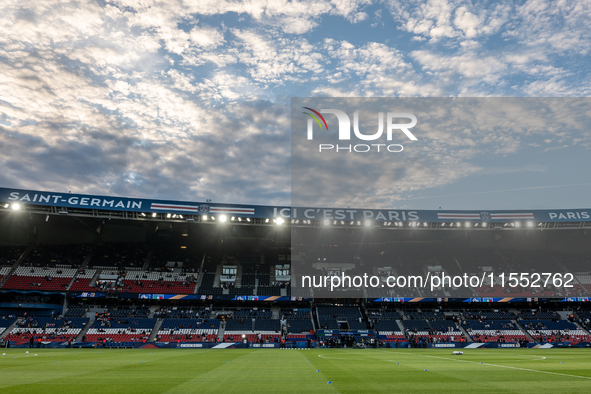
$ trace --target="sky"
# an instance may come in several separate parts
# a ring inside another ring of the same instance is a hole
[[[0,187],[179,200],[283,205],[291,203],[291,97],[588,97],[590,93],[591,1],[576,1],[289,1],[55,1],[29,2],[0,0]],[[468,131],[459,142],[447,143],[408,166],[390,187],[382,187],[379,198],[366,199],[351,191],[340,191],[342,199],[324,199],[319,202],[382,208],[453,209],[591,208],[591,131],[580,124],[574,128],[541,127],[537,131],[509,136],[507,130]],[[440,129],[419,137],[430,147],[445,138],[453,140],[454,130]],[[591,114],[587,100],[582,100],[582,114]]]

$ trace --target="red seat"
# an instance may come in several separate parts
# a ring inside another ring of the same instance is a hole
[[[162,281],[162,282],[150,280],[123,280],[124,287],[128,287],[128,292],[137,293],[152,293],[175,294],[194,294],[195,284],[191,283],[184,285],[182,281]],[[135,284],[141,281],[141,285]]]
[[[90,282],[93,278],[80,278],[73,282],[69,290],[72,291],[93,292],[98,292],[97,288],[90,286]]]
[[[4,289],[27,290],[50,290],[65,291],[73,278],[61,277],[54,277],[49,282],[45,277],[33,276],[20,276],[12,275],[3,286]],[[40,286],[32,285],[33,284],[40,284]]]

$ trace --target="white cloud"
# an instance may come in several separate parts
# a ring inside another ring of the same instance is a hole
[[[191,41],[195,43],[197,46],[205,48],[214,48],[220,45],[224,42],[223,35],[218,29],[204,27],[204,28],[195,27],[191,30],[190,35]]]
[[[591,89],[587,75],[590,26],[589,5],[584,2],[527,2],[517,7],[506,1],[486,7],[480,2],[432,0],[413,8],[408,0],[389,5],[392,16],[377,10],[383,3],[344,0],[324,1],[285,1],[165,0],[149,4],[141,0],[118,0],[108,3],[52,0],[28,3],[6,0],[0,6],[0,125],[4,125],[0,137],[4,173],[0,178],[5,184],[52,189],[68,185],[76,191],[171,196],[171,189],[192,200],[206,189],[218,191],[227,200],[256,200],[257,196],[278,200],[286,197],[289,148],[287,97],[296,95],[359,96],[531,95],[589,95]],[[444,143],[427,156],[455,169],[449,173],[426,166],[401,182],[403,190],[417,190],[429,183],[444,186],[480,169],[470,161],[477,141],[495,145],[494,154],[508,154],[542,142],[492,134],[483,136],[435,132],[429,137]],[[379,26],[384,18],[394,18],[400,30],[371,29],[371,40],[363,36],[364,20]],[[561,146],[576,143],[558,130],[552,130],[552,139]],[[247,172],[250,184],[265,184],[260,193],[240,179]],[[387,187],[376,192],[382,202],[388,198]],[[586,135],[575,141],[580,147],[590,144]],[[334,29],[334,20],[341,21],[342,28]],[[37,174],[27,169],[43,167]]]
[[[478,78],[489,83],[494,82],[503,76],[507,68],[505,64],[494,56],[489,56],[483,57],[479,54],[471,52],[455,56],[444,56],[427,51],[415,51],[411,53],[412,57],[418,61],[424,69],[435,72],[437,77],[450,77],[454,74],[459,74],[464,77],[469,78]]]
[[[509,21],[513,8],[512,4],[508,1],[499,2],[494,4],[476,3],[460,0],[430,0],[418,5],[411,1],[404,0],[402,1],[389,3],[390,12],[395,20],[401,23],[401,28],[416,35],[421,35],[435,41],[443,39],[455,39],[459,40],[470,39],[482,36],[488,36],[495,33]]]
[[[348,19],[351,23],[359,23],[368,19],[369,17],[370,16],[366,13],[364,12],[360,12],[349,16]]]

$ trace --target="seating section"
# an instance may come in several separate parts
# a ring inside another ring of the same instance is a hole
[[[251,331],[252,333],[252,321],[249,319],[228,319],[226,322],[225,330],[226,332],[231,331]]]
[[[93,255],[89,263],[89,267],[112,267],[116,270],[121,270],[125,267],[130,267],[141,268],[145,263],[148,252],[145,244],[137,243],[107,243],[103,244],[94,245]]]
[[[159,331],[155,339],[156,342],[217,342],[218,334],[206,334],[202,333],[200,334],[193,331],[195,330],[181,330],[177,332],[164,332],[159,330]]]
[[[103,329],[100,331],[91,328],[86,334],[86,340],[89,342],[147,342],[151,333],[152,329],[138,330],[129,330],[107,329]]]
[[[263,310],[246,309],[239,310],[234,313],[235,318],[226,320],[224,341],[237,342],[244,340],[242,336],[250,342],[259,342],[258,335],[260,334],[263,340],[267,342],[279,341],[281,338],[281,322],[277,319],[271,319],[272,313],[270,310]],[[257,314],[257,318],[253,321],[253,315]]]
[[[239,332],[232,332],[224,335],[224,342],[240,342],[245,338],[248,342],[255,343],[259,342],[258,334],[247,333]],[[279,342],[282,336],[278,335],[262,334],[261,332],[261,339],[265,342],[270,343],[275,342]]]
[[[11,267],[1,267],[0,270],[0,283],[4,277],[5,276],[10,273]]]
[[[258,332],[280,332],[281,328],[281,324],[279,320],[275,319],[256,319],[255,322],[255,331]]]
[[[2,335],[5,330],[17,320],[17,318],[15,317],[4,316],[0,316],[0,335]]]
[[[578,328],[574,323],[564,320],[553,321],[551,320],[521,320],[519,322],[535,340],[542,342],[558,342],[591,341],[591,337],[585,331]]]
[[[96,320],[86,333],[86,340],[91,342],[95,341],[130,342],[146,342],[151,334],[157,319],[151,318],[139,318],[119,319],[103,314]]]
[[[180,274],[175,274],[168,272],[127,272],[122,283],[122,291],[137,293],[163,293],[194,294],[195,286],[196,279],[194,275]]]
[[[289,309],[281,308],[280,312],[280,316],[284,317],[291,320],[298,319],[311,319],[311,309],[309,308]]]
[[[341,329],[341,324],[337,321],[341,320],[346,321],[350,329],[367,329],[367,325],[363,322],[361,313],[358,307],[350,307],[352,306],[345,307],[323,306],[319,306],[317,309],[317,313],[320,329]]]
[[[369,309],[367,313],[369,319],[386,320],[402,320],[403,318],[401,314],[398,311],[386,309],[387,310],[375,309]]]
[[[501,311],[496,310],[492,311],[467,311],[463,313],[465,319],[472,320],[513,320],[517,318],[514,314],[508,311]]]
[[[267,309],[240,309],[234,312],[234,318],[245,318],[266,319],[271,319],[273,314],[271,310]]]
[[[389,342],[402,342],[407,341],[407,339],[405,335],[400,331],[396,331],[391,334],[383,335],[379,335],[379,337],[382,341]]]
[[[300,333],[305,332],[309,333],[312,330],[314,330],[314,328],[311,318],[306,319],[286,319],[288,333]]]
[[[441,320],[445,319],[445,318],[444,314],[440,312],[428,311],[410,311],[412,312],[407,312],[405,313],[408,319],[423,320]]]
[[[410,340],[416,342],[461,342],[465,341],[463,334],[455,325],[455,323],[449,320],[433,320],[429,321],[425,320],[403,320],[402,323]],[[433,319],[434,315],[426,315]]]
[[[92,286],[91,281],[95,274],[96,274],[96,270],[92,269],[88,269],[86,270],[80,270],[76,276],[72,284],[69,289],[70,291],[93,292],[97,291],[96,287]]]
[[[216,287],[214,289],[213,285],[215,277],[215,273],[209,272],[205,272],[202,278],[201,284],[199,288],[199,294],[211,294],[213,295],[218,294],[222,294],[223,290],[222,288]]]
[[[96,318],[86,333],[84,340],[94,342],[115,343],[111,346],[131,346],[135,343],[148,341],[159,318],[163,320],[153,340],[159,342],[216,342],[220,340],[219,335],[221,320],[211,316],[218,316],[225,319],[225,330],[223,340],[231,342],[280,342],[282,337],[289,341],[305,341],[314,338],[313,309],[307,308],[294,309],[282,308],[279,312],[282,319],[273,319],[273,311],[269,306],[259,307],[198,307],[164,306],[154,312],[154,318],[148,318],[151,309],[146,306],[137,306],[125,303],[95,314]],[[591,335],[574,322],[586,324],[591,317],[591,312],[585,309],[567,313],[569,320],[557,320],[558,312],[533,311],[532,315],[551,316],[551,319],[497,319],[502,316],[509,317],[518,316],[507,311],[466,311],[454,313],[453,320],[443,319],[444,313],[432,311],[405,310],[404,314],[394,309],[369,308],[366,312],[369,321],[362,320],[364,331],[367,323],[376,330],[378,347],[387,342],[410,342],[411,346],[423,347],[427,343],[467,342],[467,338],[458,327],[459,323],[474,342],[518,343],[522,346],[532,338],[536,342],[565,342],[570,343],[591,342]],[[87,312],[92,306],[81,302],[70,306],[63,316],[59,316],[59,310],[41,309],[33,315],[15,316],[8,310],[0,310],[0,334],[14,323],[6,337],[10,342],[29,342],[33,337],[36,342],[64,342],[75,339],[88,323]],[[327,306],[321,305],[316,310],[319,320],[326,324],[355,321],[364,315],[358,306]],[[330,341],[330,346],[337,344],[339,338],[350,347],[353,342],[375,345],[367,337],[355,332],[355,339],[349,335],[336,336]],[[28,302],[21,294],[11,297],[12,302]],[[47,302],[58,295],[45,295],[36,302]],[[343,332],[357,329],[341,327]],[[521,311],[519,315],[526,313],[529,318],[530,311]],[[492,319],[481,319],[489,315]],[[414,317],[406,320],[402,317]],[[286,330],[282,331],[284,323]]]
[[[402,331],[400,331],[400,328],[395,320],[382,320],[384,321],[379,321],[376,323],[374,323],[374,327],[380,334],[389,335],[404,335]]]
[[[556,312],[545,311],[543,312],[535,310],[525,310],[519,312],[518,319],[521,320],[559,320],[560,318],[559,314]]]
[[[160,329],[175,329],[198,329],[207,331],[207,333],[213,333],[219,329],[220,321],[219,319],[176,319],[163,319]]]
[[[264,296],[280,296],[281,294],[281,287],[277,286],[259,286],[257,289],[257,295]]]
[[[69,306],[65,314],[64,313],[64,317],[83,317],[85,316],[87,311],[87,307],[85,306]]]
[[[2,288],[4,289],[27,290],[38,290],[65,291],[77,271],[76,269],[56,268],[40,268],[18,267],[14,273],[8,279]]]
[[[181,308],[177,307],[162,307],[154,312],[154,318],[172,318],[185,319],[204,318],[208,318],[211,314],[209,309],[185,307]]]
[[[10,268],[20,257],[27,248],[24,246],[0,246],[0,267],[6,267]],[[0,272],[0,276],[2,275]]]
[[[75,268],[79,267],[90,253],[91,247],[89,244],[82,244],[80,245],[38,245],[33,248],[22,264],[23,267],[56,267]]]
[[[401,321],[403,317],[398,311],[389,309],[369,309],[367,312],[368,318],[373,327],[377,332],[380,339],[387,342],[402,341],[407,340],[404,332],[400,330],[397,320]]]
[[[216,342],[220,323],[219,319],[202,319],[169,318],[164,319],[156,337],[157,342],[172,342],[176,341],[187,342]]]
[[[15,342],[28,341],[33,337],[35,341],[46,342],[55,342],[72,340],[76,338],[82,329],[88,322],[89,318],[73,318],[65,317],[60,319],[51,317],[32,317],[28,318],[20,318],[16,325],[7,336],[8,341],[17,341]]]
[[[117,307],[119,308],[109,310],[111,319],[130,318],[148,318],[150,311],[148,307]]]
[[[528,340],[525,334],[510,320],[490,320],[486,321],[474,320],[464,320],[463,325],[464,329],[469,333],[472,339],[476,342],[504,342],[508,343]]]

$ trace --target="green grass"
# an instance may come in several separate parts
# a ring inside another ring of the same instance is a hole
[[[464,350],[463,356],[452,356],[452,349],[367,349],[363,350],[343,349],[296,350],[256,349],[195,350],[191,349],[112,350],[68,349],[59,350],[33,349],[26,355],[27,349],[1,349],[8,354],[0,357],[0,393],[7,393],[174,393],[206,392],[241,393],[319,393],[326,392],[357,393],[383,392],[482,393],[578,393],[591,392],[591,349],[482,349]]]

